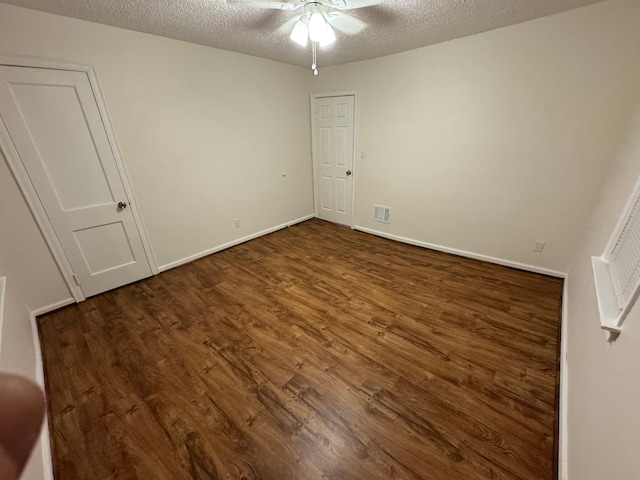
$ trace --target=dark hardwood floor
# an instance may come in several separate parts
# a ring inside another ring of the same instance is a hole
[[[555,479],[554,465],[558,329],[562,281],[389,241],[318,220],[311,220],[39,318],[46,374],[55,472],[57,480],[86,479],[255,479],[272,480],[423,479],[436,480],[503,479]]]

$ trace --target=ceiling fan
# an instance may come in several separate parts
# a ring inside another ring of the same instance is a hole
[[[322,47],[328,46],[336,41],[335,29],[345,34],[354,35],[359,33],[368,25],[362,21],[344,12],[350,10],[378,5],[385,0],[298,0],[294,2],[288,2],[261,0],[235,0],[234,3],[241,3],[260,8],[272,9],[295,12],[302,12],[291,18],[280,27],[276,32],[283,34],[289,33],[291,40],[304,47],[311,41],[313,62],[311,68],[316,76],[318,72],[316,62],[316,48],[318,44]]]

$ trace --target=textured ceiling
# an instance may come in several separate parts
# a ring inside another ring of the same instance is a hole
[[[278,10],[266,10],[225,0],[2,0],[2,2],[61,15],[158,35],[302,66],[308,67],[310,62],[310,47],[305,49],[295,44],[285,35],[275,33],[276,29],[297,13]],[[319,65],[326,66],[373,58],[425,46],[599,2],[600,0],[386,0],[380,5],[349,11],[350,14],[368,23],[369,27],[358,35],[350,36],[337,32],[338,42],[319,52]]]

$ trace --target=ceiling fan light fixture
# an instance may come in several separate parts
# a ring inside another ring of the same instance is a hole
[[[336,41],[336,36],[334,31],[332,27],[327,23],[325,26],[324,32],[319,42],[321,47],[325,47],[332,44]]]
[[[290,36],[291,40],[292,40],[303,47],[306,47],[308,41],[309,35],[309,28],[306,24],[301,21],[298,21],[293,28]]]
[[[310,15],[309,20],[309,38],[314,42],[320,42],[325,34],[327,23],[323,15],[319,12],[315,12]]]

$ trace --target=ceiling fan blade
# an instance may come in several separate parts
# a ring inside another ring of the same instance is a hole
[[[327,19],[329,24],[336,29],[344,33],[352,35],[359,33],[367,27],[367,24],[354,17],[341,12],[329,12],[327,15]]]
[[[297,4],[285,2],[262,0],[234,0],[229,3],[236,4],[241,4],[253,7],[270,9],[290,11],[295,11],[304,6],[304,3],[299,3]]]
[[[342,0],[338,2],[335,2],[334,7],[340,10],[349,10],[368,7],[377,5],[381,4],[385,0]]]
[[[279,34],[290,34],[295,24],[300,20],[301,16],[294,16],[277,29],[276,33]]]

